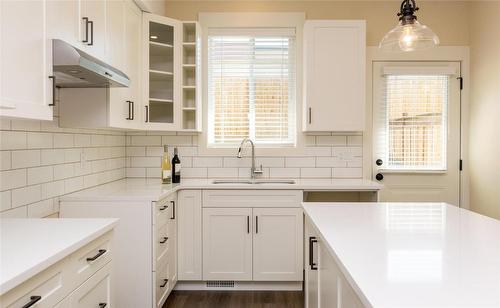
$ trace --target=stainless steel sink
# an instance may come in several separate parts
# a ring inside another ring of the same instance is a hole
[[[295,184],[295,180],[213,180],[212,183],[215,184]]]

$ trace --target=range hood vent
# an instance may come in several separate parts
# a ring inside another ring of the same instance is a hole
[[[55,77],[55,86],[61,88],[94,88],[117,87],[128,87],[130,83],[129,79],[123,72],[80,50],[64,41],[57,39],[52,39],[53,55],[53,69]]]

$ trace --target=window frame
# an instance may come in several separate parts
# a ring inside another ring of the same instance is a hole
[[[237,28],[252,28],[256,29],[261,28],[293,28],[295,31],[295,81],[296,85],[295,94],[295,146],[288,145],[287,146],[258,144],[257,147],[259,156],[283,156],[283,150],[285,147],[288,155],[303,155],[305,150],[306,136],[302,133],[302,124],[300,120],[302,117],[302,56],[303,27],[305,20],[305,13],[199,13],[199,20],[202,31],[202,112],[203,119],[202,124],[203,128],[201,133],[198,137],[198,154],[210,156],[227,155],[235,155],[236,146],[229,145],[226,147],[213,147],[209,145],[208,140],[208,35],[210,28],[232,29]]]

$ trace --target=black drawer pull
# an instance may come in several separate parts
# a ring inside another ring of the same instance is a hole
[[[309,261],[310,269],[312,270],[316,270],[318,269],[316,265],[317,265],[313,260],[314,256],[313,255],[313,244],[316,243],[317,243],[317,241],[316,237],[309,237]]]
[[[163,206],[158,209],[161,211],[162,211],[168,208],[168,206],[166,205]]]
[[[175,210],[176,206],[175,205],[175,201],[170,201],[172,205],[172,214],[171,219],[174,220],[175,218],[175,214],[176,216]]]
[[[36,303],[41,300],[42,297],[40,296],[31,296],[30,298],[30,302],[29,302],[23,306],[22,307],[22,308],[26,308],[31,307]]]
[[[99,308],[103,308],[107,306],[107,303],[99,303]]]
[[[168,279],[163,279],[164,283],[161,285],[160,284],[160,288],[162,288],[166,286],[168,282]]]
[[[104,254],[105,252],[106,254],[106,250],[104,249],[100,249],[96,255],[92,257],[85,259],[90,262],[90,261],[94,261]]]
[[[168,238],[169,237],[163,237],[163,240],[158,243],[163,244],[166,242],[167,242]]]

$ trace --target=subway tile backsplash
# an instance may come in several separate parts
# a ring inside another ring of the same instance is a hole
[[[117,180],[125,177],[126,157],[126,137],[125,132],[106,130],[63,129],[58,127],[58,117],[51,121],[16,120],[0,119],[0,217],[49,217],[59,213],[59,197],[82,189]]]
[[[147,177],[160,178],[160,172],[159,168],[164,144],[169,145],[169,149],[172,153],[174,147],[178,148],[182,166],[182,178],[248,178],[250,174],[251,159],[247,156],[240,159],[236,158],[236,146],[233,156],[204,156],[199,154],[198,147],[198,135],[188,135],[184,133],[167,133],[163,136],[161,132],[128,132],[127,137],[127,177]],[[262,165],[264,173],[258,177],[265,178],[362,178],[362,148],[363,138],[361,133],[356,133],[341,135],[337,133],[322,133],[316,136],[306,136],[306,145],[303,156],[260,156],[258,147],[256,150],[256,166]],[[248,156],[250,151],[246,151]]]

